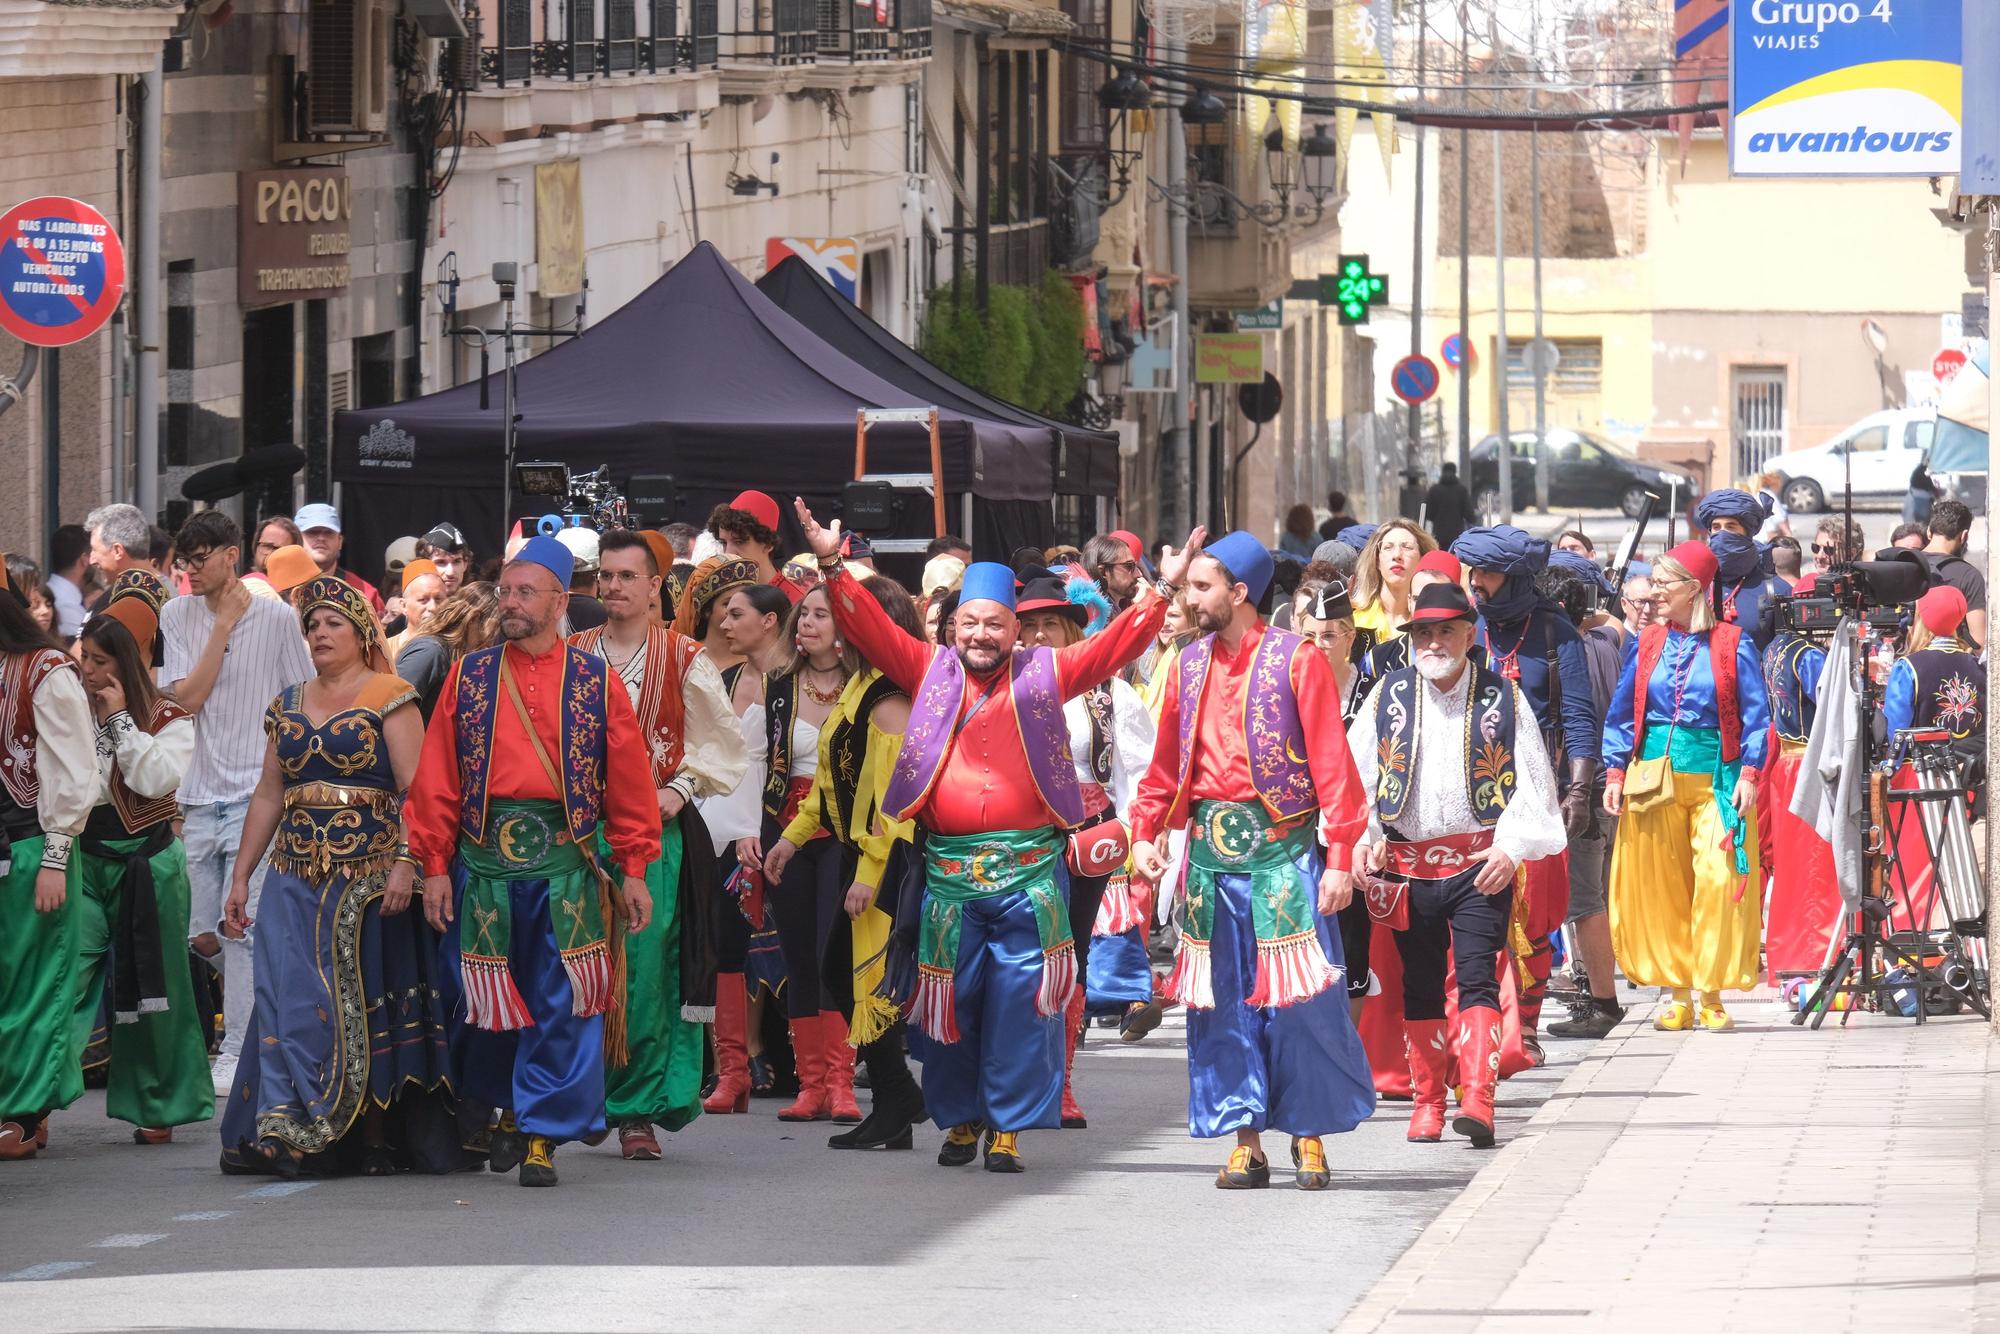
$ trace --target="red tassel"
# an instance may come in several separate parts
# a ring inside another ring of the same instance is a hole
[[[592,1017],[603,1014],[609,1009],[611,995],[611,965],[608,946],[604,941],[576,951],[563,953],[562,960],[570,980],[572,991],[572,1013],[580,1017]]]
[[[922,1032],[937,1042],[948,1044],[960,1041],[960,1036],[955,1017],[955,979],[951,972],[920,964],[918,981],[910,1013]]]
[[[1053,950],[1044,954],[1042,978],[1037,997],[1037,1010],[1040,1017],[1048,1018],[1066,1011],[1076,984],[1076,961],[1073,942],[1065,942]]]
[[[1315,933],[1303,933],[1280,941],[1259,942],[1256,984],[1246,1004],[1259,1007],[1282,1008],[1317,996],[1340,979],[1340,972],[1325,956]]]
[[[462,960],[463,989],[466,997],[468,1022],[473,1026],[488,1031],[510,1031],[534,1026],[534,1020],[516,986],[505,959],[467,957]]]

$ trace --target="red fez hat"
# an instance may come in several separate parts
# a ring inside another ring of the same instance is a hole
[[[1462,583],[1463,573],[1461,560],[1447,550],[1440,548],[1424,555],[1416,565],[1417,570],[1438,573],[1454,583]]]
[[[1697,541],[1687,541],[1666,552],[1666,558],[1674,561],[1688,571],[1705,589],[1711,587],[1718,572],[1718,560],[1705,542]]]

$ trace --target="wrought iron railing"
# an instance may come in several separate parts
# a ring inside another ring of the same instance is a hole
[[[721,34],[720,57],[737,62],[792,65],[816,62],[819,49],[819,26],[815,0],[733,0],[735,29]]]
[[[481,81],[496,86],[526,86],[536,79],[576,81],[697,69],[717,64],[717,0],[688,0],[688,32],[682,33],[680,0],[559,0],[565,28],[562,39],[536,41],[533,34],[532,0],[501,0],[493,45],[479,49]],[[643,5],[650,32],[640,35],[638,17]],[[602,36],[598,31],[602,4]]]

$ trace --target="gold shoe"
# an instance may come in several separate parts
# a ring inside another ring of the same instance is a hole
[[[1673,1001],[1653,1019],[1653,1027],[1660,1031],[1686,1031],[1692,1027],[1694,1020],[1693,1007],[1686,1002]]]
[[[548,1138],[541,1136],[529,1136],[527,1142],[526,1152],[519,1170],[519,1184],[526,1187],[551,1187],[557,1185],[557,1174],[553,1164],[553,1145]]]
[[[949,1128],[938,1156],[939,1164],[945,1166],[963,1166],[971,1163],[977,1155],[980,1138],[980,1128],[975,1122]]]
[[[1217,1188],[1227,1190],[1260,1189],[1269,1187],[1271,1178],[1270,1166],[1267,1160],[1254,1158],[1250,1147],[1239,1145],[1233,1149],[1226,1165],[1218,1174],[1216,1181]]]
[[[1019,1152],[1016,1132],[990,1132],[985,1152],[985,1171],[999,1173],[1021,1173],[1025,1168]]]
[[[1735,1026],[1733,1018],[1721,1005],[1704,1004],[1699,1010],[1699,1022],[1705,1030],[1713,1032],[1724,1032],[1733,1030]]]
[[[1322,1141],[1317,1137],[1301,1137],[1294,1140],[1293,1153],[1296,1171],[1295,1178],[1298,1189],[1313,1191],[1329,1189],[1331,1182],[1330,1171],[1327,1166]]]

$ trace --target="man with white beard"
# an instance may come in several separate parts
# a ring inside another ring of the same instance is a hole
[[[1515,683],[1468,659],[1476,615],[1462,588],[1438,583],[1418,593],[1405,630],[1413,648],[1412,664],[1380,680],[1351,726],[1350,743],[1363,790],[1372,796],[1361,862],[1378,876],[1369,886],[1372,913],[1391,924],[1402,960],[1406,1042],[1414,1106],[1407,1139],[1433,1143],[1442,1137],[1446,1083],[1464,1085],[1453,1129],[1481,1148],[1494,1143],[1493,1099],[1499,1064],[1500,1024],[1497,961],[1505,943],[1518,865],[1563,851],[1567,843],[1553,774],[1534,714]],[[1455,964],[1459,1004],[1456,1035],[1447,1034],[1445,999],[1446,948]],[[1458,1079],[1447,1077],[1455,1053]]]

